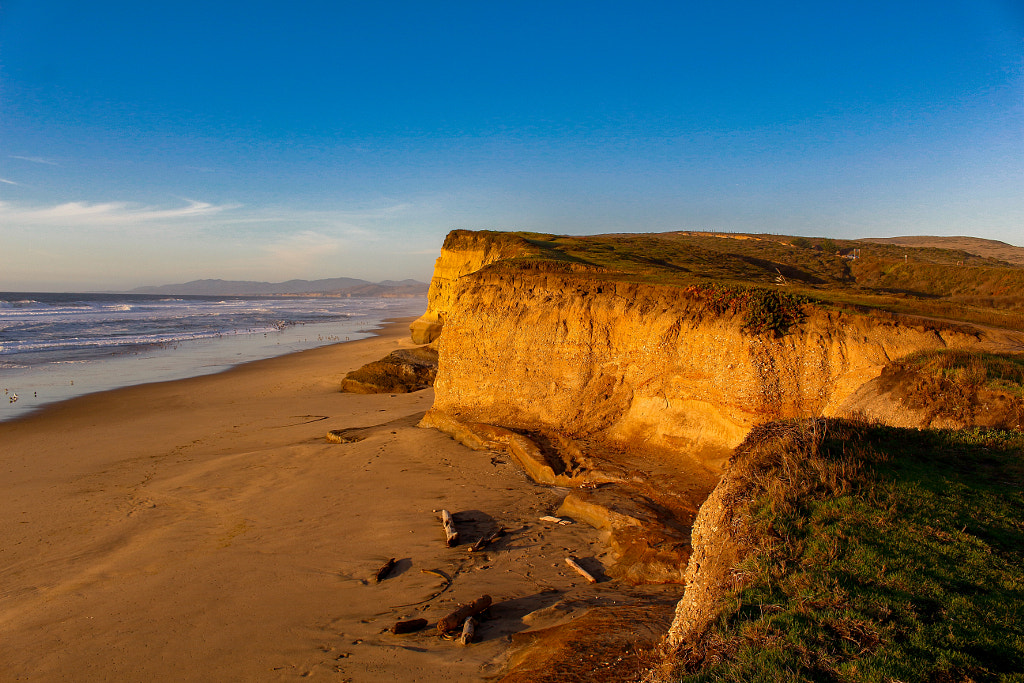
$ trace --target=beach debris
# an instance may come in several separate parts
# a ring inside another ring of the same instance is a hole
[[[499,528],[482,537],[467,550],[470,552],[479,552],[496,540],[505,535],[506,531],[503,527],[499,527]]]
[[[471,616],[465,620],[462,631],[460,641],[462,645],[469,645],[475,639],[477,622],[475,618]]]
[[[492,605],[492,598],[488,595],[484,595],[468,604],[463,605],[442,619],[438,621],[437,627],[440,635],[444,636],[459,631],[463,626],[465,620],[482,612]]]
[[[392,571],[396,564],[396,558],[390,558],[385,564],[378,569],[375,575],[375,582],[380,583]]]
[[[329,419],[329,416],[307,415],[290,416],[301,421],[278,426],[277,428],[282,428],[302,425]]]
[[[415,632],[420,630],[427,626],[429,622],[427,619],[420,618],[410,620],[397,622],[391,627],[390,632],[397,635]]]
[[[458,544],[459,534],[455,529],[452,515],[448,510],[442,509],[441,512],[441,519],[444,530],[446,546],[449,547],[453,547]]]
[[[549,516],[540,517],[540,520],[545,522],[556,523],[562,525],[569,525],[574,522],[570,519],[548,515]]]
[[[420,605],[431,601],[442,594],[452,586],[453,578],[446,575],[443,571],[435,569],[420,569],[421,573],[429,574],[437,576],[443,579],[445,583],[440,589],[424,599],[416,602],[393,606],[390,606],[389,609],[396,609]]]
[[[338,429],[336,430],[330,430],[326,435],[326,440],[331,443],[355,443],[364,440],[365,437],[350,433],[354,430],[348,429]]]
[[[580,566],[575,558],[567,557],[565,560],[566,564],[569,566],[582,576],[590,583],[597,583],[597,579],[581,566]]]

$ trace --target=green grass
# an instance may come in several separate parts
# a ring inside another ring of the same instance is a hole
[[[680,653],[679,681],[1024,681],[1024,434],[1018,431],[916,431],[820,420],[769,425],[756,429],[740,449],[735,465],[746,486],[743,537],[745,558],[738,568],[739,587],[727,596],[714,626]]]
[[[504,233],[485,232],[496,244],[520,251],[520,256],[505,263],[509,267],[540,268],[546,264],[593,278],[685,287],[720,287],[732,292],[741,289],[777,291],[831,308],[876,311],[1024,330],[1024,268],[954,250],[772,235],[719,235],[699,233],[618,234],[577,237],[524,232]],[[445,246],[454,248],[471,233],[454,231]],[[852,260],[836,255],[849,253],[855,248],[861,249],[862,259]],[[778,332],[778,325],[764,328]]]

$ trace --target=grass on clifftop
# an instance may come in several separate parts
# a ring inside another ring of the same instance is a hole
[[[773,290],[807,298],[828,305],[977,323],[1024,330],[1024,267],[974,255],[961,250],[788,236],[687,232],[652,234],[618,234],[574,237],[534,233],[486,233],[499,243],[515,242],[523,248],[517,262],[543,262],[574,266],[589,277],[681,286],[717,286]],[[849,259],[856,248],[861,258]]]
[[[742,541],[746,555],[737,570],[738,588],[727,595],[716,623],[679,653],[677,677],[681,681],[933,681],[937,682],[1024,681],[1024,435],[1019,431],[919,431],[820,420],[772,424],[755,429],[741,448],[736,471],[747,485]]]

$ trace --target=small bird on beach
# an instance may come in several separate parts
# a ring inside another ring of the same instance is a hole
[[[18,397],[16,393],[12,394],[11,395],[9,401],[11,403],[15,403],[18,399]]]

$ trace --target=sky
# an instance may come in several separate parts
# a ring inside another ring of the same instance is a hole
[[[0,291],[96,291],[215,278],[273,281],[334,277],[428,280],[444,236],[451,229],[528,230],[561,234],[709,230],[850,238],[924,234],[978,236],[1024,246],[1024,0],[807,2],[479,1],[408,2],[114,1],[0,0]]]

